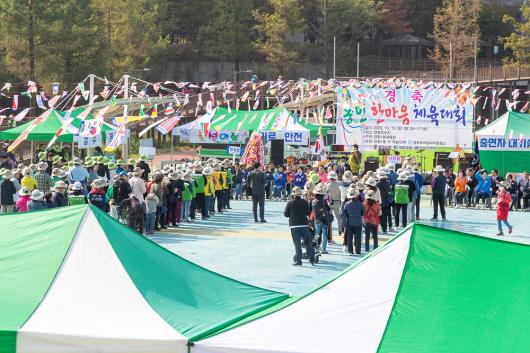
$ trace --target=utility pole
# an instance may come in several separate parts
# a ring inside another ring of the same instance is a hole
[[[336,36],[334,36],[333,39],[333,77],[335,80],[336,76]]]
[[[93,102],[94,98],[94,74],[89,74],[89,102]]]
[[[477,64],[477,38],[475,38],[474,45],[474,71],[473,76],[474,76],[473,80],[476,84],[477,80],[477,69],[478,71]]]
[[[358,40],[357,45],[357,60],[356,77],[359,78],[360,64],[360,43]]]
[[[449,82],[452,82],[453,74],[453,63],[452,46],[452,41],[450,41],[449,52]]]

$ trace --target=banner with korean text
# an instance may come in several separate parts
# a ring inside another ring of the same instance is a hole
[[[364,150],[372,150],[381,147],[390,147],[396,149],[427,149],[439,147],[459,147],[465,149],[471,149],[472,137],[473,107],[471,90],[458,86],[451,88],[441,88],[413,89],[408,87],[392,88],[384,88],[354,87],[338,88],[338,108],[336,132],[336,143],[348,147],[357,144]]]
[[[249,131],[220,131],[210,130],[204,135],[200,130],[196,129],[190,129],[182,128],[177,130],[175,128],[173,131],[173,136],[180,136],[180,142],[185,143],[201,143],[240,144],[245,144],[249,136]]]

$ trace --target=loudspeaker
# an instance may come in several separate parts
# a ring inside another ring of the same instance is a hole
[[[276,140],[271,140],[270,157],[270,161],[274,163],[276,165],[281,165],[283,164],[284,156],[284,140],[282,139],[274,139]]]
[[[451,152],[435,152],[435,157],[433,160],[433,166],[436,167],[437,165],[441,165],[445,169],[449,168],[453,168],[453,162],[449,157],[449,153]]]
[[[379,161],[377,157],[367,157],[364,164],[364,170],[365,174],[367,171],[374,171],[374,172],[378,169],[379,165]]]

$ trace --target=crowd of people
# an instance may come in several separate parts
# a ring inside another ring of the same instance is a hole
[[[312,167],[295,163],[276,166],[272,163],[262,166],[258,163],[246,165],[213,159],[168,165],[160,169],[151,170],[144,155],[137,160],[111,160],[97,150],[98,155],[86,157],[84,161],[76,157],[68,161],[55,150],[39,152],[37,164],[17,164],[12,155],[5,152],[0,153],[0,213],[25,212],[70,205],[91,204],[138,231],[147,235],[159,230],[178,226],[182,222],[191,222],[198,218],[207,219],[216,213],[223,213],[230,208],[230,199],[240,200],[251,199],[254,222],[265,223],[265,200],[276,201],[289,200],[285,209],[296,250],[295,265],[301,265],[302,239],[311,262],[314,258],[313,235],[318,239],[318,251],[326,255],[328,244],[333,242],[334,225],[342,239],[343,251],[353,255],[361,255],[364,235],[364,252],[378,247],[378,235],[397,231],[420,218],[422,189],[425,183],[416,163],[412,158],[406,158],[401,165],[388,164],[373,171],[362,172],[359,167],[361,156],[356,154]],[[452,170],[437,166],[433,171],[430,186],[434,212],[432,220],[446,220],[446,207],[497,208],[498,235],[503,235],[503,222],[512,233],[512,225],[507,222],[508,212],[512,210],[529,210],[530,178],[527,171],[519,179],[508,173],[505,181],[497,171],[475,170],[470,168],[455,175]]]

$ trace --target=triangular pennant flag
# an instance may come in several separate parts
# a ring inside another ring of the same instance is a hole
[[[332,113],[329,106],[328,106],[326,110],[325,117],[326,120],[328,120],[332,118]]]
[[[36,95],[36,102],[39,108],[43,109],[47,109],[46,106],[45,106],[41,95]]]
[[[157,105],[155,104],[151,111],[151,118],[155,118],[158,117]]]
[[[113,106],[117,104],[117,102],[116,95],[112,95],[111,99],[110,100],[110,104]]]
[[[10,83],[5,83],[1,89],[1,91],[4,91],[5,90],[9,92],[12,86],[12,84]]]
[[[83,95],[84,95],[85,89],[84,83],[82,82],[78,84],[78,88],[80,93]]]
[[[24,119],[27,114],[29,113],[30,109],[31,108],[25,108],[19,113],[15,116],[14,115],[13,120],[17,121],[18,122]]]
[[[48,101],[48,106],[51,108],[55,107],[57,103],[61,97],[62,96],[56,95]]]
[[[253,109],[256,110],[259,108],[259,103],[260,103],[259,99],[256,99],[255,103],[254,104]]]
[[[241,98],[241,102],[245,102],[247,99],[250,93],[250,91],[246,91]]]
[[[18,108],[18,100],[19,96],[18,95],[14,95],[12,101],[12,110],[17,110]]]
[[[144,106],[142,103],[140,106],[139,112],[139,116],[143,118],[145,117]]]
[[[78,95],[75,95],[73,103],[71,109],[75,107],[76,105],[76,104],[80,98],[82,96]]]

